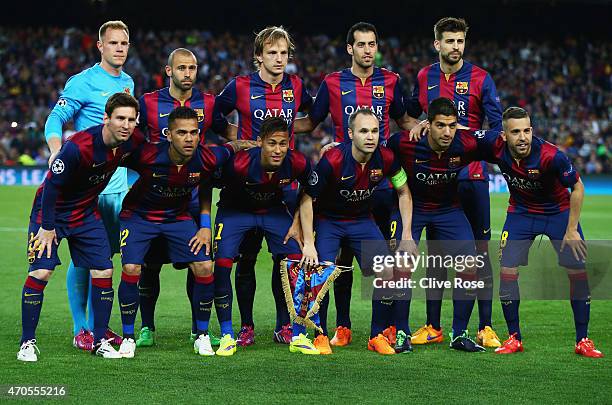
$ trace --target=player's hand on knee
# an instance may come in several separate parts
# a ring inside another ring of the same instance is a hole
[[[51,258],[52,246],[53,243],[58,244],[57,237],[55,229],[46,230],[40,227],[36,235],[32,240],[34,244],[35,249],[39,249],[38,258],[41,258],[45,251],[47,252],[46,258]]]
[[[195,236],[191,238],[189,242],[190,250],[196,256],[204,246],[205,248],[205,254],[208,255],[210,254],[211,239],[212,239],[211,233],[211,229],[205,227],[199,229]]]
[[[561,253],[567,245],[570,249],[574,257],[578,261],[585,261],[587,256],[587,248],[586,243],[581,237],[577,230],[567,230],[564,236],[560,249]]]

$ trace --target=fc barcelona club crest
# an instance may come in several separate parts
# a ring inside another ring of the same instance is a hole
[[[457,94],[467,94],[468,90],[468,82],[461,81],[463,82],[456,82],[456,86],[455,90]]]
[[[189,174],[188,181],[187,179],[188,184],[198,184],[200,181],[200,172],[191,172],[193,173],[189,173]]]
[[[384,97],[384,86],[373,86],[373,97],[380,99]]]
[[[129,87],[125,87],[123,90],[124,93],[132,95],[131,94],[131,92]]]
[[[451,157],[449,160],[449,168],[454,168],[458,167],[461,163],[461,157],[457,156],[455,157]]]
[[[204,120],[204,110],[200,108],[201,109],[194,109],[194,110],[197,114],[198,118],[198,122],[203,122]]]
[[[539,169],[528,169],[528,173],[527,174],[528,178],[532,179],[536,179],[540,177],[540,173]]]
[[[382,171],[381,169],[373,169],[371,170],[370,171],[370,180],[374,182],[377,182],[381,180],[383,176]]]
[[[294,100],[294,94],[292,89],[286,89],[288,90],[283,90],[282,93],[283,101],[288,102],[293,102]]]

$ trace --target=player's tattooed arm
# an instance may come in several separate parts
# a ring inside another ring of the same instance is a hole
[[[304,242],[302,250],[302,258],[299,265],[305,264],[308,266],[318,265],[318,256],[314,242],[313,217],[313,212],[312,197],[305,193],[299,203],[299,216],[304,238]]]
[[[235,141],[228,142],[227,145],[231,146],[235,153],[241,150],[245,149],[249,149],[257,146],[257,142],[253,140],[233,140]]]
[[[561,247],[562,252],[566,246],[570,248],[575,259],[584,261],[587,256],[587,249],[586,242],[581,237],[578,231],[578,227],[579,219],[584,197],[584,186],[580,178],[572,187],[570,198],[570,210],[568,223]]]

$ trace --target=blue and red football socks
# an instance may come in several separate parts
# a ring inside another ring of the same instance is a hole
[[[21,343],[35,338],[35,333],[39,319],[44,297],[44,290],[47,284],[47,281],[40,280],[32,276],[28,276],[24,284],[22,291],[22,332]]]

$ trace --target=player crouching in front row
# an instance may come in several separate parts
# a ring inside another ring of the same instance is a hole
[[[412,197],[408,187],[406,174],[390,149],[379,145],[379,120],[369,108],[358,108],[349,118],[349,128],[348,132],[351,142],[345,142],[331,149],[322,157],[310,178],[306,193],[300,204],[300,216],[304,237],[304,260],[308,266],[319,262],[333,262],[337,255],[342,241],[348,242],[363,271],[367,269],[362,250],[362,241],[385,241],[384,237],[372,218],[371,208],[373,191],[388,176],[398,193],[400,214],[402,222],[402,241],[412,241],[411,225],[412,221]],[[389,319],[393,310],[391,306],[372,297],[372,321],[368,349],[383,354],[411,351],[409,330],[403,331],[407,337],[401,340],[400,347],[391,347],[389,340],[382,334],[387,325],[384,320]],[[315,345],[322,354],[332,354],[326,329],[322,322],[323,331],[315,340]],[[330,298],[326,297],[320,304],[320,316],[325,317]],[[396,305],[408,306],[408,300],[395,301]],[[313,227],[313,199],[315,203],[314,210],[316,214]]]
[[[585,263],[587,251],[579,220],[584,194],[584,187],[577,172],[566,155],[555,146],[533,135],[529,115],[523,108],[509,107],[502,116],[503,131],[500,137],[484,136],[481,142],[488,162],[497,164],[507,180],[510,196],[508,211],[501,237],[501,269],[499,294],[510,337],[495,352],[499,354],[506,354],[524,351],[519,324],[519,312],[520,296],[518,282],[518,266],[527,264],[529,249],[535,237],[541,234],[548,236],[558,256],[559,265],[566,269],[570,283],[570,297],[576,331],[575,353],[588,357],[604,357],[587,336],[590,313],[590,294]]]
[[[214,297],[214,281],[212,260],[209,255],[211,235],[209,207],[211,203],[204,201],[209,195],[207,182],[215,171],[219,168],[240,148],[247,145],[247,141],[235,141],[223,146],[207,147],[199,144],[198,114],[192,109],[187,107],[178,107],[169,114],[167,142],[143,145],[123,163],[141,175],[124,200],[121,215],[121,249],[123,270],[119,293],[124,339],[119,351],[123,357],[133,358],[136,347],[134,336],[134,324],[139,302],[138,281],[142,264],[152,242],[157,236],[165,239],[168,245],[170,260],[174,263],[187,263],[195,278],[193,290],[193,302],[196,318],[198,337],[194,343],[194,351],[205,356],[214,355],[208,334],[208,325]],[[199,230],[189,211],[189,204],[193,189],[200,184],[201,221]]]
[[[17,360],[33,362],[38,360],[35,333],[40,315],[46,285],[57,265],[61,264],[57,253],[59,243],[64,237],[68,240],[71,256],[76,266],[90,269],[92,289],[92,307],[94,318],[94,345],[92,353],[108,358],[122,358],[105,337],[113,303],[111,248],[98,209],[98,196],[107,185],[119,165],[144,139],[141,134],[132,136],[135,128],[138,109],[138,101],[126,93],[117,93],[110,97],[105,106],[104,123],[76,133],[65,143],[51,164],[51,168],[36,194],[30,218],[28,248],[29,273],[22,292],[22,329],[21,348],[17,355]]]
[[[269,117],[262,122],[257,140],[258,146],[235,154],[224,167],[221,182],[224,186],[221,192],[215,223],[214,249],[215,253],[215,305],[221,329],[221,334],[233,338],[232,319],[232,288],[230,276],[234,257],[238,254],[238,250],[247,235],[256,230],[262,230],[270,251],[276,257],[286,257],[290,259],[300,259],[301,230],[297,213],[292,219],[284,200],[284,188],[297,180],[303,188],[309,178],[311,167],[309,160],[300,152],[289,149],[289,129],[284,119],[279,117]],[[277,311],[286,310],[281,288],[281,297],[275,297]],[[217,355],[232,355],[236,349],[224,350],[223,338]],[[319,354],[303,335],[302,347],[308,347],[312,354]],[[280,270],[276,268],[272,278],[280,284]]]

